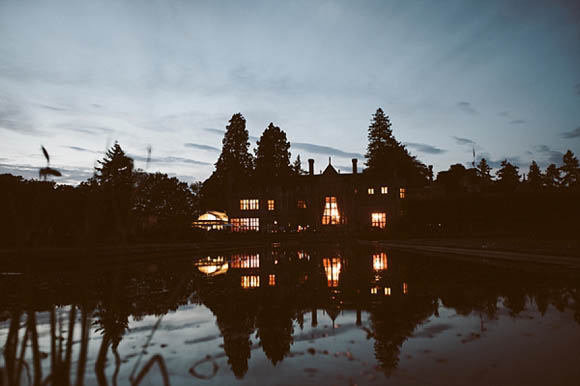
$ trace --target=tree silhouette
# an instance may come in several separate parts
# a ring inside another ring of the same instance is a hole
[[[563,157],[563,166],[559,169],[563,172],[562,181],[562,186],[569,187],[574,187],[580,185],[580,169],[578,160],[570,149],[569,149]]]
[[[528,175],[527,174],[528,182],[529,186],[536,190],[540,189],[543,185],[544,177],[540,169],[535,161],[531,161],[533,162],[530,165]]]
[[[482,158],[476,167],[478,176],[483,182],[488,183],[492,181],[491,170],[491,168],[487,162],[486,158]]]
[[[498,182],[500,186],[507,190],[513,190],[518,184],[520,180],[520,177],[518,173],[518,167],[512,164],[506,160],[501,162],[501,168],[497,171],[496,175],[498,176]]]
[[[544,185],[547,187],[551,188],[555,188],[559,187],[561,183],[561,179],[560,170],[555,164],[550,164],[547,168],[544,177]]]
[[[407,180],[408,185],[422,186],[427,183],[429,173],[428,168],[414,157],[410,155],[406,148],[394,138],[389,117],[385,115],[382,109],[378,108],[372,119],[371,124],[368,129],[368,144],[367,151],[365,155],[367,168],[366,172],[380,175],[388,177],[400,177]]]
[[[292,171],[290,163],[290,151],[289,153],[290,144],[287,140],[286,133],[271,122],[263,133],[258,142],[258,146],[255,151],[256,155],[255,162],[256,166],[255,171],[257,177],[263,180],[280,177],[286,177],[290,175]]]
[[[292,165],[292,170],[293,174],[297,176],[306,174],[305,170],[302,169],[301,162],[301,158],[299,154]]]

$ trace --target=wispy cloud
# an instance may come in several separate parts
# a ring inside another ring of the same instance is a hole
[[[463,111],[469,114],[473,115],[477,113],[476,111],[470,102],[465,101],[461,101],[457,103],[457,106]]]
[[[454,136],[452,137],[456,142],[457,144],[462,145],[476,145],[476,143],[474,140],[467,138],[466,138]]]
[[[81,152],[86,152],[96,154],[101,154],[104,152],[100,151],[96,151],[89,149],[81,147],[75,146],[70,146],[64,145],[61,147]]]
[[[213,165],[210,163],[206,162],[188,158],[173,156],[166,156],[164,157],[152,157],[150,160],[151,163],[184,163],[198,165]],[[137,161],[147,162],[148,158],[147,156],[143,156],[131,154],[127,155]]]
[[[193,143],[185,143],[184,146],[187,147],[195,149],[207,151],[220,152],[220,149],[217,148],[212,146],[199,144]]]
[[[322,146],[313,144],[296,142],[291,142],[291,149],[298,149],[306,151],[315,154],[321,154],[349,158],[357,158],[361,159],[365,157],[361,153],[348,152],[335,148],[326,146]]]
[[[580,126],[575,129],[568,132],[565,132],[561,133],[561,137],[568,139],[576,138],[580,137]]]
[[[526,120],[518,119],[514,120],[513,120],[508,123],[515,125],[522,124],[523,124],[527,122]]]
[[[62,176],[53,179],[58,183],[69,184],[74,185],[86,180],[92,176],[95,171],[91,168],[79,168],[71,169],[55,166],[55,168],[61,172]],[[0,163],[0,174],[8,173],[30,179],[38,179],[40,166],[20,164],[14,164]]]
[[[202,130],[215,134],[219,134],[217,135],[223,136],[225,132],[225,130],[213,128],[205,128]]]
[[[442,154],[448,151],[431,145],[419,143],[407,142],[406,141],[405,145],[416,150],[416,151],[429,154]]]
[[[553,163],[557,165],[562,164],[563,153],[552,149],[546,145],[536,145],[531,149],[543,159],[545,160],[538,162],[542,165],[545,165]]]

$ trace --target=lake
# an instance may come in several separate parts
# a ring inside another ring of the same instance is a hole
[[[272,244],[261,247],[187,255],[150,257],[140,264],[122,259],[110,264],[70,264],[70,269],[0,269],[0,344],[5,352],[0,361],[4,384],[16,384],[19,372],[22,385],[45,382],[49,384],[140,385],[473,385],[578,385],[580,374],[580,274],[536,266],[502,266],[430,256],[424,256],[350,244],[334,245],[283,246]]]

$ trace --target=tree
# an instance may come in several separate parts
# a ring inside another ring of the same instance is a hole
[[[570,149],[569,149],[563,157],[563,166],[559,169],[563,172],[562,181],[562,186],[569,187],[574,187],[580,184],[580,169],[578,160]]]
[[[513,190],[517,186],[520,181],[520,177],[518,173],[518,167],[512,164],[506,160],[501,162],[501,168],[495,173],[498,177],[498,182],[504,189],[509,190]]]
[[[540,189],[543,185],[544,177],[540,169],[535,161],[532,161],[531,166],[530,164],[529,171],[527,177],[528,179],[527,184],[528,182],[529,186],[536,190]]]
[[[225,210],[227,205],[225,192],[233,185],[237,183],[246,183],[247,179],[253,174],[253,168],[254,160],[252,156],[249,152],[249,134],[246,128],[246,122],[241,113],[236,113],[232,117],[226,127],[226,131],[222,143],[222,151],[215,165],[215,170],[212,174],[203,184],[201,195],[203,199],[201,206],[206,209],[218,209]]]
[[[102,161],[97,161],[101,166],[95,168],[95,175],[88,185],[96,184],[96,187],[102,194],[104,214],[109,217],[105,220],[109,223],[105,228],[112,232],[113,237],[120,237],[124,242],[129,228],[129,218],[132,205],[132,197],[134,177],[133,168],[133,160],[127,156],[118,143],[116,141],[112,148],[106,152],[105,157]]]
[[[298,176],[306,174],[305,170],[302,169],[301,164],[301,159],[299,154],[292,165],[292,171],[294,175]]]
[[[491,182],[492,178],[491,173],[491,168],[487,162],[486,158],[482,158],[478,164],[476,168],[478,177],[485,182]]]
[[[561,183],[561,179],[560,170],[555,164],[550,164],[547,168],[544,177],[544,186],[551,188],[555,188],[559,187]]]
[[[290,175],[292,171],[290,163],[290,151],[289,153],[290,144],[287,139],[286,133],[271,122],[265,130],[257,143],[258,147],[255,151],[256,156],[255,161],[256,166],[255,171],[256,176],[262,180],[280,177],[286,177]]]
[[[424,186],[428,181],[429,169],[414,157],[410,155],[405,147],[394,138],[389,117],[385,115],[382,109],[378,108],[372,119],[371,124],[368,129],[368,144],[367,151],[365,155],[367,159],[366,164],[367,168],[364,172],[378,174],[388,177],[401,177],[407,180],[407,185]]]

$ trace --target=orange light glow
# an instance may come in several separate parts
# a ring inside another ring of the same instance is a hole
[[[405,281],[403,284],[403,294],[407,294],[408,292],[408,285]]]
[[[230,268],[259,268],[260,264],[260,258],[259,254],[246,254],[248,255],[240,254],[234,254],[231,258]]]
[[[275,286],[276,284],[276,275],[274,274],[269,274],[269,285],[271,286]]]
[[[340,216],[337,204],[337,201],[336,197],[325,197],[325,206],[322,219],[322,224],[326,225],[333,224],[340,224]]]
[[[388,270],[388,265],[387,254],[384,252],[380,252],[382,253],[373,254],[373,269],[376,271]]]
[[[338,287],[339,283],[339,277],[341,269],[341,262],[340,258],[323,258],[323,265],[326,273],[327,279],[327,283],[328,287]]]
[[[249,275],[245,276],[241,276],[241,287],[245,289],[256,288],[260,287],[260,277],[257,275]]]
[[[371,226],[373,227],[377,227],[383,229],[386,227],[386,213],[384,212],[373,212],[375,213],[371,213]]]

